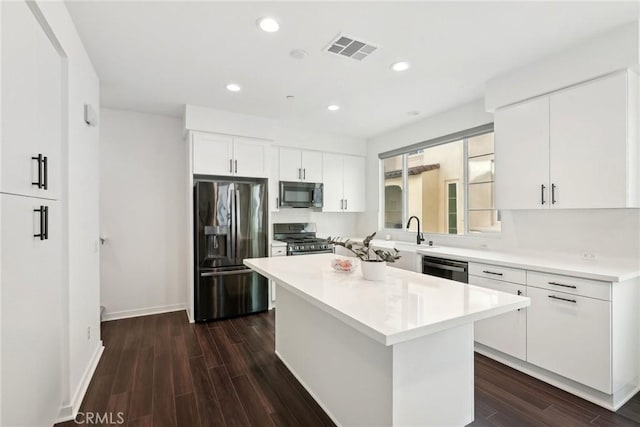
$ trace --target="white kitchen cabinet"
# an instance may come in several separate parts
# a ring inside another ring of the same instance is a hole
[[[496,205],[498,209],[540,209],[549,206],[548,188],[549,174],[549,97],[541,97],[499,110],[495,114],[495,169]]]
[[[322,182],[322,153],[318,151],[303,150],[281,147],[279,149],[279,179],[282,181],[294,181],[317,182]]]
[[[278,173],[279,167],[279,150],[274,147],[269,147],[268,151],[270,160],[269,165],[269,207],[271,212],[279,212],[279,177]]]
[[[251,138],[198,132],[193,132],[193,174],[250,177],[267,177],[266,161],[268,142],[263,140]]]
[[[638,76],[631,72],[620,72],[498,110],[495,115],[496,173],[496,203],[498,209],[536,209],[615,208],[638,207],[638,161],[637,134]]]
[[[550,166],[551,186],[556,189],[552,199],[552,206],[559,208],[623,208],[628,206],[629,185],[637,186],[639,182],[632,183],[627,181],[630,177],[627,153],[630,143],[637,144],[627,139],[627,92],[627,73],[619,73],[550,95]]]
[[[527,332],[526,328],[527,322],[527,309],[521,309],[516,311],[512,311],[495,317],[475,322],[474,325],[474,340],[477,342],[519,359],[526,360],[526,356]],[[469,284],[508,293],[526,296],[526,286],[499,280],[469,275]]]
[[[362,212],[366,209],[365,202],[365,159],[362,157],[346,155],[324,153],[322,161],[323,167],[324,198],[323,203],[323,212]]]
[[[2,295],[1,303],[2,327],[1,331],[2,355],[1,363],[2,413],[1,425],[11,426],[18,425],[52,425],[56,420],[62,401],[62,322],[61,265],[61,239],[60,202],[21,196],[2,194],[0,200],[2,210],[1,223],[1,273]],[[48,225],[43,225],[48,233],[48,240],[33,236],[42,232],[40,213],[34,211],[42,206],[48,207]]]
[[[528,286],[527,295],[531,300],[531,304],[527,311],[527,361],[532,364],[538,366],[607,394],[612,394],[612,378],[611,303],[607,301]]]
[[[286,243],[277,241],[274,241],[271,245],[271,252],[270,257],[284,256],[288,255],[287,254],[287,250]],[[276,283],[273,281],[269,281],[270,288],[269,291],[269,309],[275,308],[276,296]]]
[[[12,2],[3,5],[1,62],[2,66],[2,112],[1,179],[0,192],[58,200],[60,196],[60,160],[63,116],[62,111],[62,58],[25,2]]]

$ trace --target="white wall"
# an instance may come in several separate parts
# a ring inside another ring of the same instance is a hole
[[[126,317],[185,308],[186,295],[186,241],[184,234],[187,228],[186,183],[186,152],[181,119],[172,117],[109,109],[101,109],[100,178],[100,194],[101,232],[107,239],[101,254],[101,303],[106,307],[105,314],[107,319]]]
[[[503,106],[546,93],[619,70],[627,68],[636,68],[640,62],[640,23],[636,21],[607,32],[573,47],[489,80],[485,86],[485,103],[487,111],[492,111]]]
[[[38,2],[39,7],[67,56],[68,82],[67,92],[68,112],[68,139],[63,149],[66,159],[67,170],[63,177],[66,183],[63,189],[63,198],[67,236],[63,244],[66,248],[63,258],[66,264],[65,309],[67,315],[65,319],[65,381],[62,386],[65,398],[60,414],[61,419],[71,418],[79,407],[102,349],[100,338],[99,296],[100,291],[98,241],[99,226],[98,173],[98,156],[99,132],[97,128],[88,127],[83,121],[83,107],[86,102],[97,109],[99,105],[99,83],[97,75],[78,35],[64,3],[60,2]],[[86,334],[90,327],[91,335]]]

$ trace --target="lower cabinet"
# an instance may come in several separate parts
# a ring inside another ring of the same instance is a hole
[[[474,329],[474,337],[475,341],[504,353],[522,360],[526,360],[527,342],[527,309],[522,309],[510,312],[491,318],[475,322]],[[526,286],[498,280],[473,276],[469,276],[469,284],[503,292],[526,296]]]
[[[271,244],[271,252],[270,257],[280,256],[286,256],[287,250],[286,245],[279,244],[275,243],[276,244]],[[269,309],[275,308],[276,294],[276,283],[273,281],[269,281]]]
[[[526,293],[531,300],[531,304],[527,311],[527,362],[543,368],[608,394],[612,394],[611,321],[611,302],[598,299],[533,287],[529,286]]]

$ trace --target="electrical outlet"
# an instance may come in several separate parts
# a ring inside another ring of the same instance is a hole
[[[582,259],[585,260],[590,261],[594,261],[597,259],[597,255],[595,253],[587,252],[583,252],[582,255]]]
[[[91,338],[91,328],[89,325],[87,328],[87,340],[90,340]]]

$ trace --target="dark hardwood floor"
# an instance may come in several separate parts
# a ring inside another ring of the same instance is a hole
[[[102,425],[115,425],[122,418],[128,427],[161,426],[331,426],[335,425],[274,354],[274,311],[256,315],[205,324],[189,324],[184,311],[102,323],[102,334],[105,350],[82,404],[79,423],[97,425],[95,413],[101,416]],[[640,426],[640,393],[615,414],[482,356],[476,354],[475,363],[475,426]],[[57,425],[66,427],[78,424],[71,421]],[[89,416],[93,416],[92,423],[87,422]]]

